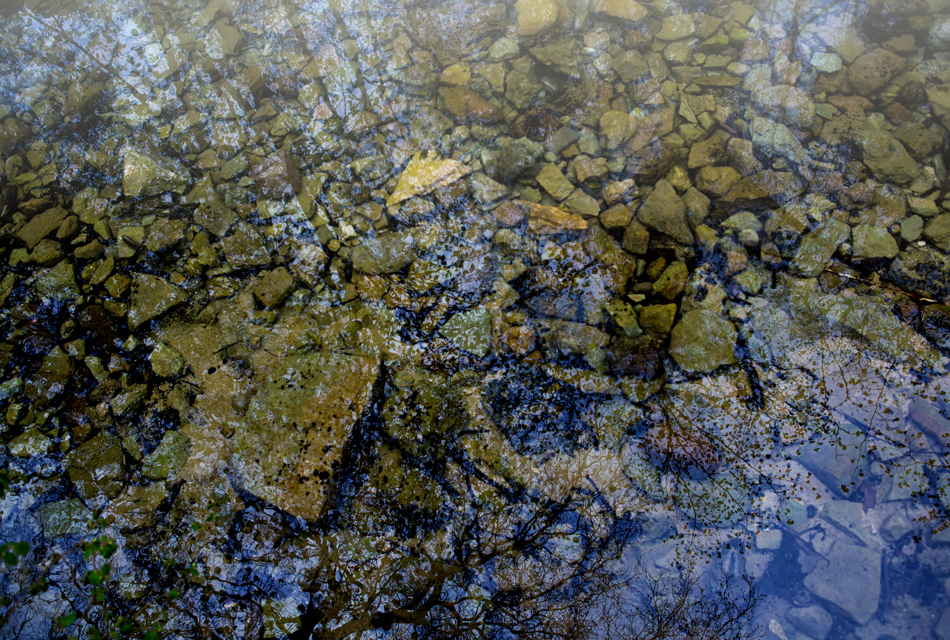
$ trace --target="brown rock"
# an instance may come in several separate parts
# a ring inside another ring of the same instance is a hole
[[[253,177],[255,184],[262,195],[267,198],[278,199],[292,195],[300,191],[301,181],[299,171],[293,158],[288,151],[279,151],[264,159],[253,172]]]
[[[60,225],[69,214],[63,207],[55,207],[32,217],[21,229],[17,231],[17,237],[24,241],[30,250],[51,232],[58,229]]]
[[[524,221],[525,217],[524,209],[520,206],[512,201],[506,201],[493,210],[492,215],[500,225],[507,227],[512,227],[520,225]]]
[[[458,86],[445,91],[444,98],[446,107],[458,121],[473,122],[481,124],[492,124],[503,120],[503,114],[499,108],[476,93],[464,87]]]
[[[904,69],[906,63],[904,59],[888,50],[879,48],[859,56],[850,67],[848,73],[848,79],[853,89],[862,95],[870,95],[883,87],[898,73]]]

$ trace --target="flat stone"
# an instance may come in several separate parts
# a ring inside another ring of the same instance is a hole
[[[163,342],[159,342],[152,351],[149,356],[149,361],[152,369],[155,374],[161,377],[171,378],[176,377],[182,373],[186,367],[186,363],[181,353],[173,347]]]
[[[36,291],[46,297],[62,300],[73,300],[79,296],[79,288],[75,280],[75,267],[65,259],[50,268],[39,271],[36,277]]]
[[[944,213],[933,218],[925,225],[923,232],[924,236],[936,246],[944,251],[950,251],[950,213]]]
[[[648,330],[661,335],[668,335],[672,329],[677,309],[676,303],[663,305],[652,305],[644,307],[640,312],[639,317],[639,324],[642,329]]]
[[[559,8],[555,0],[518,0],[515,5],[518,16],[517,20],[518,34],[524,36],[534,36],[550,28],[556,21]]]
[[[183,166],[173,159],[145,153],[130,147],[124,150],[123,157],[123,190],[126,195],[134,197],[143,196],[153,196],[170,191],[180,194],[184,193],[191,181],[191,175]]]
[[[821,607],[817,606],[810,606],[801,608],[792,608],[787,611],[785,615],[786,619],[795,627],[815,640],[825,640],[833,624],[833,619],[831,615]]]
[[[245,490],[296,516],[311,520],[319,518],[333,489],[333,479],[355,426],[370,398],[379,372],[379,362],[367,357],[322,352],[291,355],[274,371],[251,401],[245,419],[240,421],[232,439],[232,473],[237,484]]]
[[[353,268],[357,271],[369,274],[395,273],[409,265],[417,257],[416,241],[410,230],[404,230],[396,232],[383,233],[375,238],[366,240],[354,250],[352,256]]]
[[[554,164],[547,164],[542,168],[537,177],[538,183],[556,200],[561,201],[565,199],[574,192],[575,187]]]
[[[685,314],[672,330],[670,348],[670,354],[681,367],[691,372],[709,373],[720,366],[735,363],[734,347],[738,332],[732,323],[713,312],[702,309],[696,309]]]
[[[637,132],[637,119],[628,113],[619,111],[608,111],[600,117],[600,128],[601,134],[605,137],[607,148],[612,149],[620,147]]]
[[[853,258],[857,260],[866,259],[893,258],[898,254],[899,250],[897,243],[893,236],[884,228],[867,225],[857,225],[852,231]]]
[[[278,267],[277,269],[267,272],[261,280],[253,289],[253,295],[261,304],[268,308],[274,308],[284,301],[290,294],[294,286],[294,281],[293,277],[287,269],[283,267]]]
[[[696,30],[692,14],[678,14],[663,19],[661,30],[656,35],[657,39],[669,41],[676,40],[694,35]]]
[[[895,75],[904,69],[906,63],[903,58],[883,48],[879,48],[859,56],[852,64],[848,72],[848,80],[852,87],[861,95],[868,96],[885,86]]]
[[[833,53],[815,52],[810,59],[812,65],[817,71],[827,73],[836,73],[842,69],[842,62],[841,57],[837,54]]]
[[[170,283],[159,277],[146,274],[135,274],[132,285],[131,304],[128,314],[128,322],[130,329],[135,329],[145,322],[159,316],[174,307],[187,301],[189,294],[179,287]]]
[[[840,540],[834,543],[824,560],[818,562],[817,566],[805,577],[804,586],[815,595],[838,606],[859,624],[866,624],[874,615],[878,609],[881,592],[881,553],[878,549],[849,544]]]
[[[270,252],[266,245],[262,236],[256,227],[242,221],[235,225],[233,232],[229,236],[222,238],[221,243],[224,255],[229,265],[237,269],[264,266],[271,262]]]
[[[443,96],[446,107],[460,123],[475,123],[488,125],[499,122],[505,118],[501,109],[475,92],[459,85],[446,90]]]
[[[387,205],[391,207],[415,196],[428,194],[437,188],[448,185],[460,179],[472,171],[471,167],[457,161],[449,159],[440,160],[425,158],[421,153],[416,153],[400,176],[395,190],[392,195],[387,198]]]
[[[593,0],[590,5],[590,10],[595,13],[600,13],[632,22],[638,22],[647,16],[648,11],[644,6],[633,0]]]
[[[261,163],[253,170],[252,175],[255,185],[262,196],[269,199],[280,199],[291,196],[300,191],[301,185],[301,177],[295,161],[288,151],[279,151],[263,159]]]
[[[439,333],[450,340],[458,347],[478,357],[484,357],[491,347],[491,316],[488,310],[483,308],[478,308],[466,312],[455,314],[439,329]]]
[[[27,248],[31,250],[44,238],[49,234],[60,227],[61,223],[66,219],[69,214],[67,210],[61,207],[54,207],[31,217],[24,226],[17,231],[16,236],[22,240],[27,244]]]
[[[172,430],[166,432],[158,446],[143,459],[142,473],[147,477],[153,479],[164,479],[175,474],[182,469],[188,457],[190,450],[190,439],[178,431]]]
[[[828,218],[821,227],[812,231],[804,237],[795,255],[794,266],[797,272],[807,277],[815,277],[823,271],[840,244],[846,240],[851,232],[847,224],[833,218]]]
[[[115,436],[103,431],[68,454],[64,460],[64,466],[68,477],[84,500],[88,501],[97,497],[100,493],[109,498],[115,497],[122,488],[123,467],[122,466],[123,454],[120,441]]]
[[[85,534],[88,530],[88,525],[93,518],[92,511],[85,506],[81,500],[73,498],[45,504],[39,508],[38,512],[42,523],[44,535],[49,539],[63,535],[78,534]]]
[[[515,200],[511,202],[525,209],[529,227],[532,232],[544,235],[552,235],[565,232],[582,232],[587,230],[588,222],[581,216],[572,214],[555,207]]]
[[[652,193],[637,213],[637,219],[645,225],[660,232],[670,236],[682,244],[692,244],[694,237],[687,220],[686,205],[676,192],[674,188],[666,179],[657,182]]]

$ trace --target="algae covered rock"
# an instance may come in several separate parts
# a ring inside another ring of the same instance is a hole
[[[687,371],[709,373],[720,366],[735,363],[734,347],[737,336],[737,331],[731,322],[708,310],[696,309],[685,314],[673,329],[671,335],[670,354],[677,363]]]
[[[425,158],[420,154],[416,154],[412,159],[400,176],[395,190],[387,200],[387,205],[391,207],[412,197],[429,193],[437,188],[453,183],[471,172],[471,167],[454,160],[448,159],[440,160]]]
[[[146,274],[137,274],[133,280],[132,289],[132,302],[128,316],[129,327],[133,329],[176,306],[185,302],[189,297],[187,292],[159,277]]]
[[[291,355],[270,376],[252,400],[244,420],[240,422],[232,441],[232,466],[236,483],[245,490],[296,516],[312,520],[319,518],[331,491],[332,477],[336,473],[353,429],[370,399],[379,370],[379,362],[372,358],[333,353],[317,352]]]
[[[127,196],[154,196],[168,191],[183,194],[191,181],[191,177],[188,171],[176,161],[170,158],[145,153],[129,147],[124,153],[123,178],[123,190]]]
[[[64,465],[68,478],[72,481],[80,495],[87,501],[95,498],[100,494],[110,497],[116,496],[122,488],[123,456],[121,444],[118,438],[103,431],[67,455],[64,461]]]

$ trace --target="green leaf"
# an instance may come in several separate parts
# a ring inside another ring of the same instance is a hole
[[[85,581],[92,586],[96,586],[102,583],[102,578],[98,571],[92,570],[86,573],[85,577]]]
[[[13,552],[20,556],[25,556],[29,554],[30,550],[30,544],[23,542],[19,542],[17,543],[13,543],[12,548],[13,548]]]
[[[49,589],[49,583],[46,578],[42,578],[36,583],[32,585],[29,589],[30,595],[35,596],[41,594],[45,592]]]
[[[198,523],[192,523],[192,527],[193,531],[198,531],[201,529],[202,525]]]
[[[181,594],[179,590],[175,589],[171,589],[168,593],[168,599],[173,601],[179,599]]]
[[[10,552],[4,553],[2,558],[4,563],[12,567],[16,566],[18,562],[18,558],[15,554]]]
[[[75,622],[78,617],[78,612],[72,612],[56,619],[57,624],[64,628],[69,626]]]

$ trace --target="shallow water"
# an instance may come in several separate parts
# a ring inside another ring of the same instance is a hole
[[[3,637],[334,638],[338,637],[866,638],[950,638],[950,475],[947,468],[950,325],[950,199],[944,200],[950,135],[950,1],[756,1],[523,0],[506,2],[213,2],[0,3],[0,158],[4,162],[0,208],[0,453]]]

